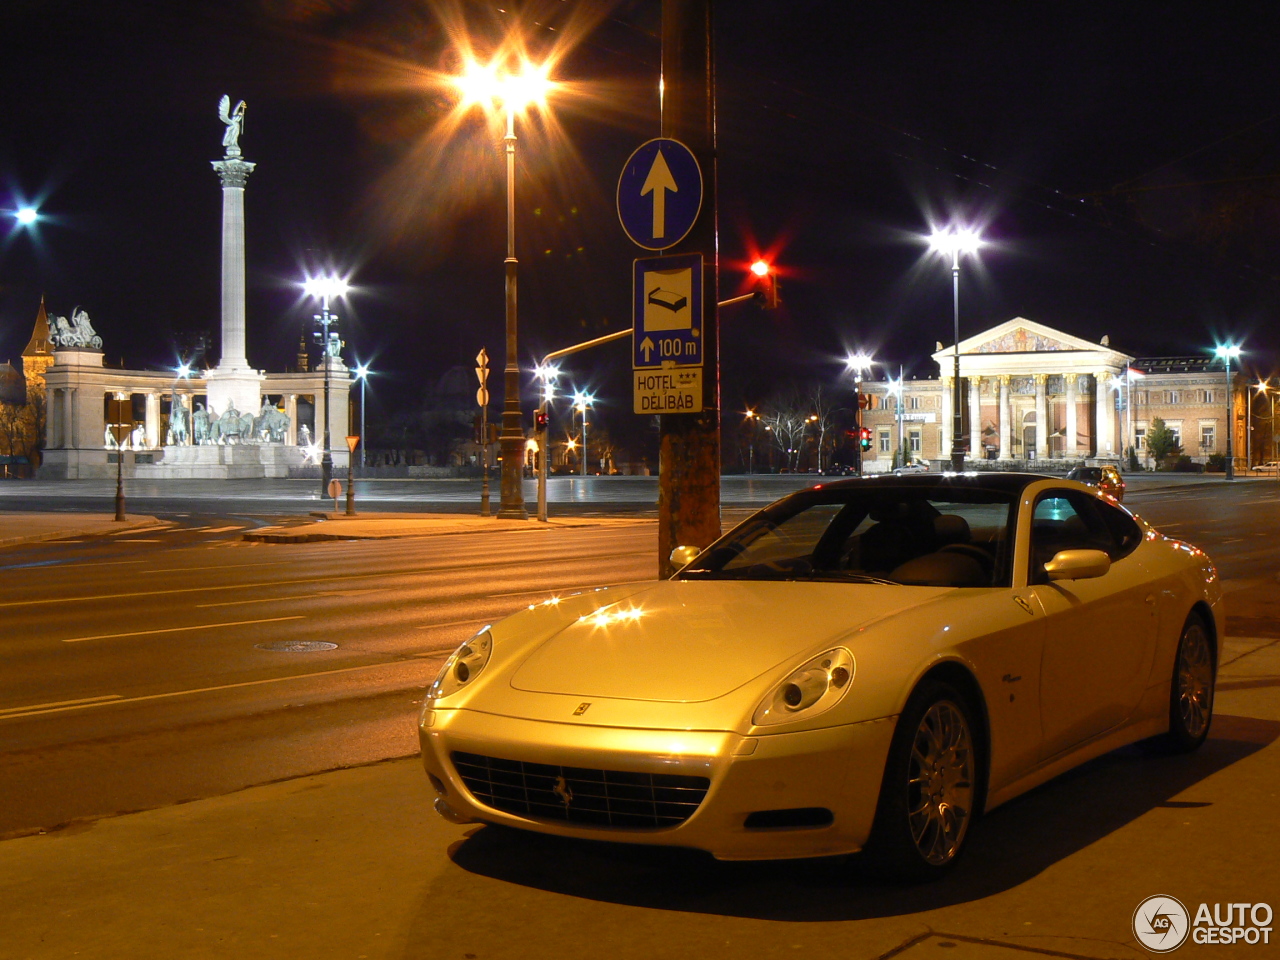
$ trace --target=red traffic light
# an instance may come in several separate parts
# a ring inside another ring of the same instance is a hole
[[[546,430],[548,423],[548,414],[544,411],[535,411],[535,425],[538,430]]]

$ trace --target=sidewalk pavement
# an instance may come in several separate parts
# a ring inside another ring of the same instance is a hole
[[[534,520],[512,520],[452,514],[406,513],[382,513],[348,516],[341,513],[320,513],[316,512],[306,521],[246,531],[242,538],[248,541],[275,543],[289,543],[359,539],[380,539],[504,531],[559,529],[578,527],[627,526],[655,522],[644,518],[556,517],[544,522]]]
[[[168,523],[146,515],[126,515],[125,521],[116,521],[113,514],[91,514],[40,512],[0,512],[0,548],[22,544],[70,538],[86,538],[169,527]]]

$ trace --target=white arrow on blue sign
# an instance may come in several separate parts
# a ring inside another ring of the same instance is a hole
[[[645,249],[658,250],[670,248],[686,237],[697,219],[702,205],[703,185],[701,171],[694,155],[683,143],[670,139],[653,139],[638,147],[625,164],[618,183],[617,204],[621,224],[632,241]]]

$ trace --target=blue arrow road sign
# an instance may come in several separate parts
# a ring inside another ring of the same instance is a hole
[[[634,260],[633,278],[633,369],[643,369],[670,366],[701,366],[703,362],[703,266],[701,253]]]
[[[687,236],[698,216],[702,203],[703,185],[701,172],[693,153],[679,141],[668,139],[653,139],[638,147],[625,164],[618,183],[617,204],[620,220],[625,231],[636,244],[649,250],[661,250],[674,246]]]

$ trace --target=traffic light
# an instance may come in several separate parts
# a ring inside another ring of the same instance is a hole
[[[866,451],[870,449],[872,445],[872,433],[871,428],[863,427],[860,432],[860,448],[862,451]]]
[[[535,411],[535,426],[538,431],[546,431],[548,424],[548,412],[541,410]]]
[[[756,292],[758,297],[762,296],[765,308],[776,309],[780,302],[780,286],[778,282],[776,273],[770,264],[763,260],[757,260],[751,266],[752,273],[760,279],[761,289]]]

